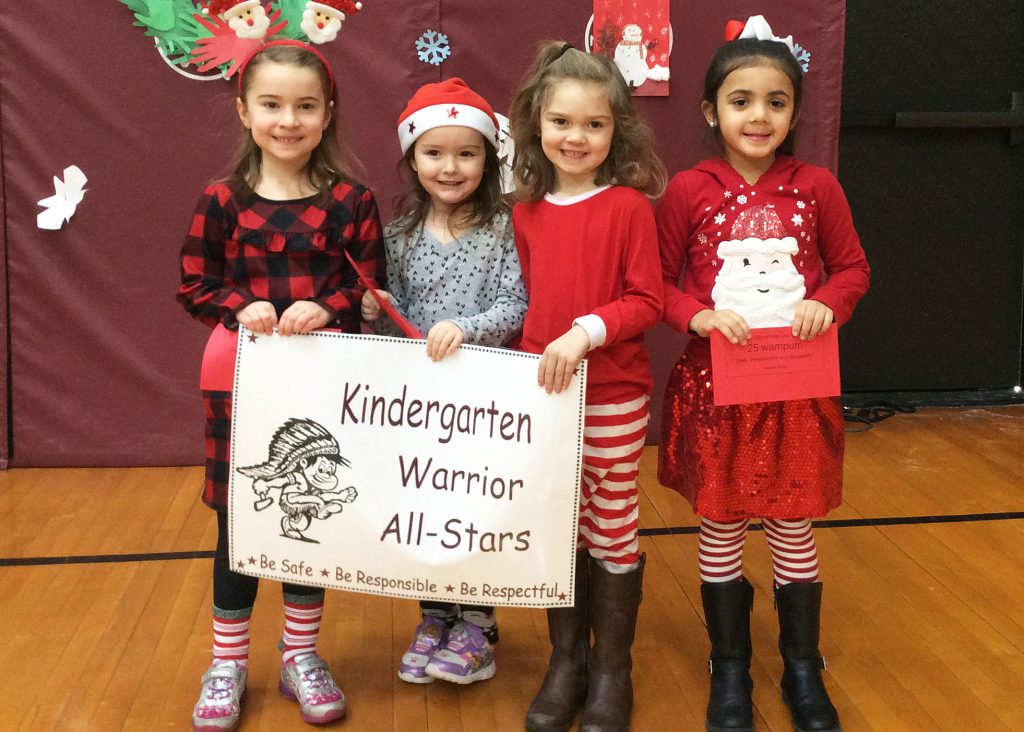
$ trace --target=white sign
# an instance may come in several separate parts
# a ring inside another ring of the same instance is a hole
[[[241,573],[292,582],[400,597],[488,605],[543,607],[572,605],[586,365],[562,394],[548,394],[535,383],[539,356],[514,351],[466,346],[437,364],[428,359],[423,341],[323,332],[302,336],[258,336],[240,328],[233,407],[229,521],[231,565]]]

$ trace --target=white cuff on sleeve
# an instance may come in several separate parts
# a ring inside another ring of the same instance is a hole
[[[574,320],[573,324],[582,327],[588,334],[590,341],[590,350],[603,346],[606,340],[607,334],[606,326],[601,317],[594,314],[587,314]]]

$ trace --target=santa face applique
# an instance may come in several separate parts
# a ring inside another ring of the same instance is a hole
[[[325,0],[321,3],[314,0],[308,0],[303,11],[300,27],[313,44],[323,44],[336,39],[347,16],[361,9],[363,4],[349,0]]]
[[[711,294],[716,310],[731,310],[744,318],[750,327],[780,327],[792,324],[796,307],[803,300],[806,291],[804,278],[793,263],[792,256],[799,251],[796,238],[788,235],[774,207],[770,204],[746,209],[738,215],[733,225],[729,239],[718,245],[717,254],[722,263]]]
[[[238,4],[223,13],[223,15],[229,26],[239,38],[248,39],[260,39],[264,37],[269,29],[270,21],[263,6],[254,0],[250,0]]]
[[[317,11],[307,8],[303,13],[301,28],[313,43],[321,44],[335,40],[342,26],[342,20],[337,16],[331,16],[324,12]]]

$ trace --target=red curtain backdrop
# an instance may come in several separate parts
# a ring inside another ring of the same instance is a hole
[[[189,318],[175,301],[179,247],[200,190],[209,179],[223,173],[239,135],[232,82],[187,80],[166,66],[125,5],[114,0],[84,0],[58,12],[42,14],[34,3],[0,3],[0,189],[4,204],[0,232],[5,252],[0,290],[5,295],[0,354],[11,373],[1,383],[0,460],[13,466],[177,465],[201,463],[203,426],[197,374],[207,330]],[[422,83],[462,75],[503,114],[541,39],[560,38],[581,46],[592,3],[525,0],[517,4],[463,0],[364,0],[364,9],[347,21],[337,41],[321,48],[334,67],[342,97],[339,112],[348,140],[360,159],[386,219],[398,187],[396,118],[413,91]],[[655,129],[660,154],[673,173],[706,157],[699,104],[703,73],[729,19],[764,13],[778,34],[791,35],[812,54],[797,145],[800,157],[836,169],[845,3],[804,0],[713,3],[672,0],[671,17],[674,34],[669,98],[636,98],[638,108]],[[73,163],[88,176],[87,192],[74,217],[59,232],[36,229],[37,201],[54,193],[52,179]],[[666,372],[683,347],[683,337],[660,325],[649,334],[656,375],[654,436]],[[414,42],[427,28],[447,33],[452,53],[439,67],[418,61]]]

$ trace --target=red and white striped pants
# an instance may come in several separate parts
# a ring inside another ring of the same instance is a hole
[[[587,550],[595,558],[621,565],[631,565],[639,561],[639,547],[637,530],[638,508],[637,477],[649,420],[649,400],[646,395],[628,402],[609,404],[587,404],[585,410],[583,460],[580,506],[578,548]]]

